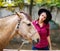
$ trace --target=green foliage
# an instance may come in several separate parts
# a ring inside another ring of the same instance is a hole
[[[11,6],[18,6],[21,10],[23,8],[24,4],[24,0],[14,0],[13,2],[9,3],[10,2],[5,2],[2,0],[0,0],[0,9],[2,7],[6,7],[6,9],[11,11],[14,12],[15,8]]]
[[[2,0],[0,0],[0,7],[4,6],[5,4],[6,3],[2,2]]]
[[[60,0],[33,0],[37,3],[35,4],[41,6],[46,5],[48,7],[57,6],[55,7],[60,7]]]
[[[42,6],[46,6],[50,8],[50,7],[54,6],[60,8],[60,0],[33,0],[33,4],[35,5]],[[3,0],[0,0],[0,7],[4,7],[7,3],[8,6],[6,7],[17,6],[21,9],[24,7],[24,1],[25,1],[29,2],[27,3],[30,4],[31,0],[13,0],[15,1],[11,3],[3,2]],[[14,10],[14,9],[13,8],[13,10]]]
[[[15,11],[15,8],[14,7],[8,6],[6,9],[13,12]]]
[[[5,6],[9,7],[7,6],[13,6],[14,4],[14,2],[11,3],[5,2],[2,0],[0,0],[0,7],[7,7]]]
[[[41,6],[45,5],[49,7],[56,6],[56,7],[60,7],[60,0],[33,0],[33,4]],[[22,9],[24,5],[24,0],[18,0],[14,0],[14,2],[10,4],[8,3],[8,7],[9,6],[13,6],[13,4],[16,6],[18,6]],[[3,0],[0,0],[0,6],[4,6],[6,4],[7,4],[7,3],[4,3],[3,4]],[[32,0],[25,0],[26,1],[27,1],[29,5],[31,1]]]
[[[0,2],[3,2],[3,0],[0,0]]]
[[[14,0],[15,5],[18,6],[19,4],[24,3],[24,0]]]
[[[9,6],[21,6],[21,8],[24,3],[24,0],[13,0],[15,1],[11,3],[5,2],[2,1],[4,0],[0,0],[0,6],[4,7],[6,4],[7,8]]]
[[[59,7],[60,5],[60,4],[59,0],[52,0],[54,1],[51,0],[51,3],[46,5],[49,5],[51,8],[52,6]]]
[[[15,7],[16,6],[18,6],[21,10],[24,6],[24,0],[14,0]]]

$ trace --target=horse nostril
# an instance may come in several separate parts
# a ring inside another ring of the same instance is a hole
[[[33,40],[32,41],[33,45],[37,44],[39,41],[39,39],[37,39],[37,42]]]
[[[26,25],[31,26],[30,22],[29,24]]]
[[[37,42],[39,42],[39,39],[37,39]]]
[[[32,39],[32,43],[34,46],[37,42],[33,40]]]

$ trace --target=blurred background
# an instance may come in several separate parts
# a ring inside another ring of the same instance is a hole
[[[34,20],[38,18],[38,10],[41,8],[45,8],[51,11],[52,16],[52,20],[48,23],[50,23],[50,32],[52,44],[52,49],[55,50],[60,50],[60,39],[59,41],[60,37],[60,0],[0,0],[0,18],[2,18],[6,16],[8,16],[16,13],[14,12],[17,11],[19,12],[22,11],[30,15],[31,15],[32,20]],[[6,48],[9,49],[16,49],[20,47],[18,46],[20,46],[22,42],[21,38],[17,35],[17,36],[14,37],[10,42]],[[31,50],[31,44],[27,43],[25,43],[22,48],[22,49],[26,50],[28,50],[26,49]]]

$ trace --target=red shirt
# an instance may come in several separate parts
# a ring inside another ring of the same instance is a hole
[[[47,38],[49,35],[49,24],[44,24],[42,25],[44,26],[40,27],[37,20],[36,20],[32,22],[35,27],[37,30],[40,36],[40,40],[39,41],[35,46],[37,48],[42,48],[48,46],[48,42]]]

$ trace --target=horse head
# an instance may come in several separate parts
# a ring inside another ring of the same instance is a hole
[[[32,20],[30,16],[27,14],[23,12],[19,12],[21,13],[17,12],[18,17],[20,18],[19,27],[19,31],[17,31],[21,34],[19,35],[22,35],[24,39],[29,40],[29,42],[33,42],[31,41],[37,42],[38,39],[40,39],[39,35],[37,31],[32,23],[32,21],[30,20]]]

